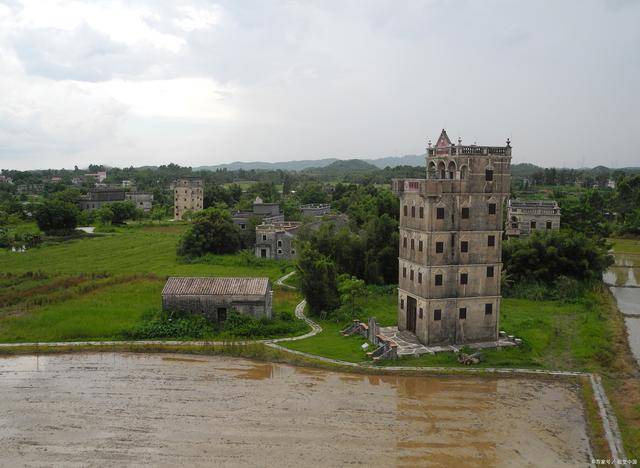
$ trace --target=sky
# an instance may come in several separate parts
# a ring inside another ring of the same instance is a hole
[[[385,0],[224,1],[0,0],[0,169],[70,168],[99,164],[121,167],[175,163],[190,166],[212,165],[235,161],[283,161],[327,158],[371,158],[424,153],[429,138],[435,142],[442,128],[465,144],[501,145],[510,137],[515,162],[561,167],[606,165],[611,167],[640,166],[640,151],[636,142],[640,126],[640,0],[518,1],[514,0],[422,1]]]

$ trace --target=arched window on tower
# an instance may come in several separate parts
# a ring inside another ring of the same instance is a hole
[[[455,179],[456,166],[455,162],[451,161],[448,165],[448,173],[447,175],[448,179]]]
[[[432,161],[431,161],[428,166],[428,178],[431,179],[435,179],[436,177],[436,166],[434,162]]]
[[[441,179],[445,179],[446,177],[446,171],[444,162],[440,161],[438,164],[438,177]]]
[[[460,179],[466,179],[468,175],[468,170],[466,165],[462,165],[460,169]]]

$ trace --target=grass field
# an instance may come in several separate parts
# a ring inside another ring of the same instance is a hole
[[[575,303],[565,303],[558,301],[533,301],[525,299],[503,299],[500,328],[523,339],[524,346],[517,348],[484,351],[483,366],[521,367],[576,370],[599,370],[610,361],[612,352],[610,336],[612,332],[602,312],[600,292],[594,292]],[[288,348],[351,362],[359,362],[366,359],[366,353],[359,347],[366,341],[358,337],[345,338],[338,332],[348,324],[319,321],[324,331],[311,338],[286,344]],[[359,319],[365,320],[370,316],[375,316],[383,326],[394,325],[396,321],[396,294],[372,297],[371,305]],[[453,353],[443,353],[417,358],[406,358],[389,364],[411,366],[459,366]]]
[[[617,238],[615,239],[609,239],[612,243],[614,252],[624,254],[636,254],[640,255],[640,239],[625,239]]]
[[[360,362],[368,359],[365,351],[360,347],[366,340],[359,336],[343,337],[339,332],[348,325],[348,322],[338,323],[327,320],[317,320],[324,330],[318,334],[305,340],[282,343],[285,347],[295,350],[351,362]],[[371,316],[375,317],[382,326],[388,326],[397,324],[396,311],[397,300],[395,294],[371,294],[362,306],[364,312],[358,317],[365,322]]]
[[[187,225],[177,224],[165,226],[142,225],[115,229],[113,233],[38,247],[22,253],[0,250],[0,341],[54,341],[117,338],[120,332],[137,324],[146,312],[160,308],[160,293],[167,276],[267,276],[273,281],[289,269],[289,265],[241,255],[207,256],[202,263],[181,263],[176,256],[176,244]],[[295,294],[284,291],[275,291],[274,309],[294,309]]]

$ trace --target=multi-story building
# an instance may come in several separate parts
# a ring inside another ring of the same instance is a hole
[[[100,209],[104,205],[119,201],[125,201],[125,194],[124,190],[120,189],[105,188],[105,189],[96,188],[89,191],[88,194],[80,198],[79,203],[80,210],[86,210],[91,211],[96,209]]]
[[[255,255],[259,258],[266,258],[278,260],[289,260],[296,257],[294,242],[297,232],[301,225],[299,222],[280,222],[276,223],[263,224],[256,226],[256,234]]]
[[[427,179],[393,179],[393,192],[400,197],[400,222],[398,328],[415,333],[419,341],[428,346],[497,341],[500,309],[501,244],[503,224],[503,205],[509,193],[511,149],[510,143],[497,147],[471,145],[453,144],[443,129],[435,146],[427,148]]]
[[[529,200],[525,201],[517,200],[509,200],[508,204],[507,215],[508,222],[506,230],[507,236],[511,237],[526,236],[537,230],[558,230],[560,227],[560,220],[561,214],[559,206],[557,202],[553,200]]]
[[[183,215],[187,211],[197,212],[203,210],[203,182],[201,178],[189,177],[181,178],[174,182],[174,219],[178,220],[182,219]]]

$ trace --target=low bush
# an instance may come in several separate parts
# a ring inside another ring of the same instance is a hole
[[[211,336],[214,332],[214,326],[204,316],[187,314],[169,313],[163,311],[148,319],[134,328],[123,332],[124,339],[158,339],[165,338],[188,339],[202,339]]]
[[[233,311],[229,313],[227,320],[222,325],[209,321],[205,316],[178,312],[170,313],[162,311],[144,318],[142,323],[134,328],[123,332],[121,336],[125,339],[163,339],[167,338],[184,339],[220,339],[249,338],[253,339],[280,336],[287,336],[304,333],[308,326],[301,320],[297,320],[292,312],[282,312],[276,313],[274,318],[270,319],[265,318],[259,319]]]

